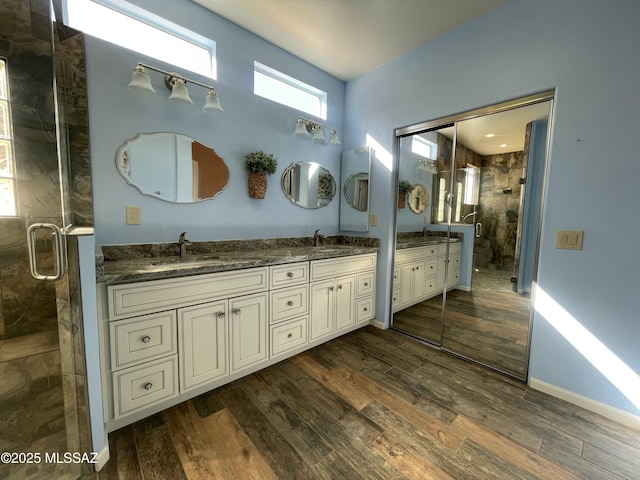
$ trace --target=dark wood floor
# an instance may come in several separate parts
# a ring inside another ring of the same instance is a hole
[[[479,282],[471,292],[453,289],[447,293],[444,332],[442,328],[442,294],[395,313],[393,323],[394,327],[422,339],[442,345],[447,349],[465,357],[470,358],[520,378],[525,378],[527,345],[529,333],[530,297],[514,293],[510,288],[497,288],[492,282],[486,285]]]
[[[524,384],[419,343],[396,332],[366,327],[123,429],[110,434],[111,459],[95,480],[172,479],[372,479],[389,480],[412,479],[640,479],[640,432],[530,389]]]

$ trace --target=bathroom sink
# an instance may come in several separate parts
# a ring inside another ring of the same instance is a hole
[[[171,257],[163,257],[151,262],[151,265],[158,267],[167,266],[190,266],[202,264],[214,261],[219,261],[220,257],[217,255],[199,255],[201,256]]]

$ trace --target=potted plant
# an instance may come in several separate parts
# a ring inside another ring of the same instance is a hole
[[[398,192],[398,208],[405,208],[407,195],[415,188],[410,182],[406,180],[399,181]]]
[[[268,154],[260,150],[245,154],[245,166],[248,173],[248,188],[250,198],[264,199],[267,187],[267,176],[275,173],[277,166],[277,160],[273,154]]]

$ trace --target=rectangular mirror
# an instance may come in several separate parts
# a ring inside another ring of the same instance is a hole
[[[369,184],[372,150],[368,147],[363,147],[343,152],[341,160],[341,188],[340,211],[340,229],[347,231],[366,232],[369,228]]]

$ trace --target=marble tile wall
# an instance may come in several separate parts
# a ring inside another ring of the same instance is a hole
[[[0,0],[0,56],[7,59],[13,125],[18,218],[0,218],[0,449],[21,452],[91,452],[77,253],[75,238],[68,237],[68,273],[63,280],[54,283],[37,281],[30,274],[26,242],[26,228],[37,221],[63,225],[58,164],[57,126],[64,141],[60,152],[70,152],[70,156],[61,159],[68,180],[65,184],[66,208],[65,217],[79,226],[93,226],[83,45],[83,37],[72,30],[60,28],[60,39],[55,42],[56,62],[52,56],[50,0]],[[42,465],[0,465],[0,478],[76,478],[88,472],[87,465],[69,470],[67,465]],[[39,269],[52,269],[52,255],[38,255]],[[51,251],[51,240],[43,236],[37,240],[38,251]],[[56,101],[63,116],[59,123],[55,113]],[[54,70],[59,91],[54,95]],[[54,0],[56,11],[61,11],[60,0]]]

